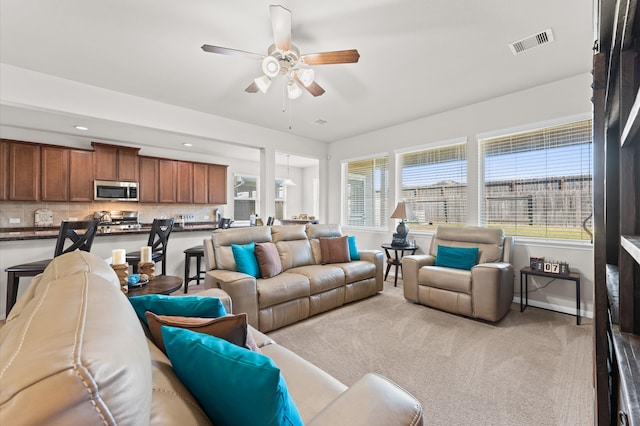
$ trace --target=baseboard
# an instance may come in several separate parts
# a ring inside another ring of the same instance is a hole
[[[561,305],[553,304],[529,299],[528,306],[535,307],[571,315],[576,315],[576,309]],[[581,317],[589,318],[593,318],[593,311],[586,311],[581,309],[580,313]],[[513,298],[513,303],[520,305],[520,297],[518,296]]]

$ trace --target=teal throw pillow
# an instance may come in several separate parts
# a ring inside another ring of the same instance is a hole
[[[252,242],[246,245],[240,245],[232,244],[231,246],[236,266],[238,271],[252,276],[256,278],[260,278],[260,272],[258,262],[255,255],[255,243]]]
[[[351,260],[360,260],[360,256],[357,247],[356,243],[355,236],[348,236],[348,242],[350,257]]]
[[[181,316],[190,317],[215,318],[224,316],[227,314],[226,310],[220,299],[213,297],[189,296],[174,296],[155,294],[150,295],[135,296],[128,298],[137,315],[144,323],[148,325],[145,312],[149,311],[157,315]]]
[[[449,267],[458,269],[471,270],[471,268],[477,264],[479,250],[476,248],[450,247],[448,246],[438,245],[438,247],[436,255],[435,266]]]
[[[298,409],[288,392],[287,387],[278,367],[267,356],[235,345],[217,337],[169,326],[162,326],[161,331],[167,354],[177,375],[199,402],[213,424],[225,426],[237,425],[252,426],[290,426],[303,425]]]

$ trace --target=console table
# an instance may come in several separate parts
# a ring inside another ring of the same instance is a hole
[[[529,267],[525,267],[520,270],[520,311],[523,312],[528,305],[528,279],[529,275],[570,281],[574,281],[576,288],[576,319],[577,325],[580,325],[580,281],[581,277],[580,273],[572,272],[566,275],[564,274],[551,273],[542,271],[534,270]],[[525,298],[525,302],[523,305],[523,295]],[[524,293],[523,290],[523,282],[524,284]]]

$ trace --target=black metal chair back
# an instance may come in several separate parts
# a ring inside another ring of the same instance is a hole
[[[55,248],[54,257],[73,251],[77,249],[88,252],[89,253],[95,237],[97,233],[99,221],[97,220],[89,220],[87,221],[62,221],[61,224]],[[65,248],[68,239],[71,243],[69,246]],[[77,230],[85,230],[85,233],[78,233]]]

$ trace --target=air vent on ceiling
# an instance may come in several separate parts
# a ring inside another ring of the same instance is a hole
[[[315,125],[323,125],[327,123],[327,121],[323,119],[317,119],[311,122]]]
[[[521,53],[525,51],[554,41],[554,37],[551,28],[544,31],[530,36],[515,42],[508,45],[514,55]]]

